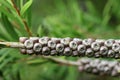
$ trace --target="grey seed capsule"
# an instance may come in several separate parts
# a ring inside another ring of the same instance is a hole
[[[100,49],[100,53],[102,56],[106,56],[108,52],[108,48],[106,46],[102,46]]]
[[[101,56],[100,52],[95,52],[94,55],[95,59],[96,58],[102,57]]]
[[[106,41],[103,39],[97,39],[94,41],[100,43],[98,44],[102,44]]]
[[[82,65],[83,66],[79,66],[78,69],[80,72],[84,71],[84,66]]]
[[[115,76],[113,77],[118,76],[118,71],[114,69],[113,69],[111,73],[111,76]]]
[[[113,45],[114,41],[113,39],[108,39],[110,40],[107,40],[104,42],[105,46],[110,47]]]
[[[72,50],[68,47],[67,46],[64,50],[63,54],[66,56],[70,56],[72,54]]]
[[[26,40],[24,43],[25,47],[29,49],[33,47],[33,45],[34,45],[32,40]]]
[[[113,50],[109,50],[107,55],[109,56],[107,57],[111,57],[111,58],[115,56],[115,52]]]
[[[98,51],[100,48],[100,44],[98,42],[94,42],[91,44],[91,48],[95,51]]]
[[[112,50],[116,51],[114,52],[119,52],[120,50],[120,45],[118,43],[114,43],[112,47]]]
[[[47,37],[41,37],[43,38],[39,38],[39,42],[43,45],[46,45],[48,42],[49,38]]]
[[[73,42],[74,41],[78,44],[82,44],[82,39],[77,38],[73,38]]]
[[[60,43],[60,40],[62,39],[58,38],[52,38],[50,39],[56,43]]]
[[[91,39],[84,39],[83,42],[84,45],[88,46],[92,45],[90,44],[95,40]]]
[[[35,52],[40,52],[42,49],[42,45],[39,43],[35,43],[33,49]]]
[[[26,54],[26,49],[22,48],[20,48],[20,51],[22,54]]]
[[[109,74],[111,72],[111,68],[109,66],[105,66],[104,68],[104,72],[105,74]]]
[[[88,64],[90,63],[91,59],[85,59],[83,58],[78,61],[83,64],[83,65]]]
[[[78,46],[76,42],[75,41],[71,41],[69,44],[69,47],[74,50],[77,49],[77,45]]]
[[[50,49],[47,47],[43,47],[42,52],[43,55],[49,55],[50,53]]]
[[[93,68],[92,73],[94,74],[98,74],[99,72],[99,70],[97,68]]]
[[[88,63],[87,66],[86,64],[84,68],[85,70],[85,71],[89,73],[90,72],[92,72],[92,68]]]
[[[77,49],[80,54],[84,54],[86,50],[86,46],[84,45],[79,45]]]
[[[39,37],[30,37],[29,39],[33,41],[34,42],[38,42],[39,41]]]
[[[27,37],[20,37],[19,40],[19,42],[23,43],[29,38]]]
[[[57,51],[55,50],[51,50],[51,51],[50,55],[53,56],[57,55]]]
[[[115,68],[113,67],[119,63],[117,61],[113,61],[111,62],[107,65],[111,68]]]
[[[94,51],[90,48],[87,49],[85,55],[86,53],[86,56],[90,57],[94,56]]]
[[[65,45],[69,45],[69,43],[71,40],[72,39],[68,37],[68,38],[61,39],[61,43]]]
[[[119,53],[115,53],[115,58],[118,59],[120,58],[120,54]]]
[[[50,40],[49,42],[48,40],[48,47],[51,47],[49,48],[54,49],[56,47],[56,43],[54,41]]]
[[[56,47],[56,51],[61,52],[65,51],[64,50],[64,45],[62,44],[57,44]]]
[[[27,49],[26,52],[27,54],[32,55],[34,53],[33,49]]]
[[[78,56],[79,55],[78,51],[73,51],[72,57],[73,56]]]

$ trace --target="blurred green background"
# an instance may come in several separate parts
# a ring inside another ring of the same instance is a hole
[[[33,0],[0,0],[0,40],[7,41],[18,41],[19,37],[22,36],[28,36],[28,34],[26,30],[25,31],[25,26],[23,22],[24,21],[26,22],[29,28],[32,32],[33,36],[37,36],[62,37],[68,37],[89,38],[103,38],[107,39],[110,38],[119,39],[120,37],[120,0]],[[62,65],[46,60],[38,58],[35,58],[31,60],[27,60],[32,56],[22,55],[21,55],[17,49],[11,49],[5,48],[0,50],[0,80],[120,80],[119,76],[117,78],[105,76],[96,76],[91,74],[83,73],[85,72],[81,73],[77,70],[77,67],[67,66]],[[76,60],[79,58],[67,57],[59,57],[61,58],[71,60]],[[14,3],[17,7],[20,13],[20,16],[15,9],[15,7],[12,2],[13,1]]]

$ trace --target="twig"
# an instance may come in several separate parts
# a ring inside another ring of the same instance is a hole
[[[28,32],[29,36],[32,36],[32,33],[28,26],[26,21],[23,19],[22,20],[22,21],[25,27],[27,32]],[[21,17],[20,12],[16,5],[15,6],[14,0],[11,0],[12,3],[14,8],[15,8],[16,11],[19,16]]]

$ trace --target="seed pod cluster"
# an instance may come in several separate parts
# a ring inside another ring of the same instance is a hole
[[[26,49],[20,49],[21,53],[26,54],[31,54],[35,53],[33,54],[49,55],[56,55],[73,56],[81,56],[94,57],[98,58],[99,57],[105,57],[116,58],[120,58],[120,41],[118,40],[110,39],[106,40],[98,39],[94,39],[88,38],[90,39],[86,39],[72,38],[74,39],[67,37],[69,38],[57,38],[41,37],[42,38],[36,37],[29,37],[31,38],[24,37],[20,37],[20,42],[24,44],[25,48]]]
[[[116,61],[110,61],[97,59],[92,60],[94,59],[83,58],[81,59],[78,60],[78,61],[80,65],[79,67],[78,65],[78,70],[81,72],[85,72],[94,74],[99,75],[116,76],[114,77],[120,76],[120,62]]]

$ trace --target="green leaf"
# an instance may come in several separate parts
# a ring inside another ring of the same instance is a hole
[[[20,14],[21,12],[21,16],[25,13],[32,4],[33,0],[29,0],[21,9]]]
[[[9,21],[7,17],[3,14],[2,15],[2,19],[4,26],[4,27],[8,33],[11,37],[12,40],[18,40],[19,37],[18,36],[15,30],[12,25]],[[14,37],[13,38],[13,36],[14,36]]]

